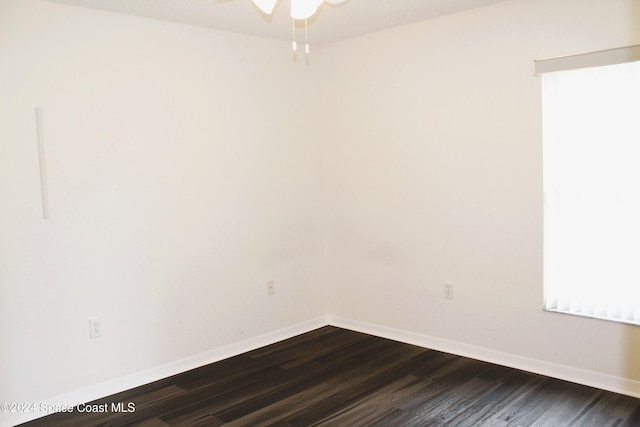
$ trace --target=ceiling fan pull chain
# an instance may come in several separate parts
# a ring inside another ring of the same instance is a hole
[[[308,40],[308,27],[307,18],[305,18],[305,51],[308,56],[310,51]]]
[[[293,52],[296,52],[297,50],[297,46],[295,30],[295,19],[292,18],[292,48]]]

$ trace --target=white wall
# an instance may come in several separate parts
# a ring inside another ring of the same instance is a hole
[[[533,75],[533,60],[629,45],[640,43],[640,2],[636,0],[565,0],[523,1],[514,0],[326,46],[316,63],[326,64],[325,83],[336,96],[326,140],[340,140],[333,145],[335,162],[331,176],[334,198],[329,213],[331,252],[335,254],[330,304],[332,315],[357,321],[604,374],[640,380],[640,366],[637,362],[640,330],[636,327],[542,312],[542,196],[540,79]],[[454,300],[443,299],[443,283],[454,284]]]
[[[0,353],[0,402],[32,402],[61,395],[326,315],[326,296],[316,279],[321,232],[317,198],[316,143],[306,132],[309,68],[292,63],[288,44],[186,26],[31,0],[1,0],[0,5]],[[42,107],[48,172],[51,219],[42,220],[34,107]],[[88,318],[102,317],[105,333],[102,339],[89,340]],[[266,297],[266,280],[275,280],[276,296]]]
[[[285,43],[31,0],[0,0],[0,401],[35,401],[71,392],[305,322],[325,314],[638,381],[640,369],[634,358],[640,348],[639,328],[542,312],[542,225],[540,81],[533,74],[533,59],[640,43],[640,3],[636,0],[515,0],[313,49],[311,66],[293,62]],[[34,107],[43,108],[52,219],[41,219]],[[102,316],[106,337],[89,341],[87,319]],[[454,284],[455,300],[442,299],[444,282]],[[265,280],[276,280],[277,296],[265,297]]]

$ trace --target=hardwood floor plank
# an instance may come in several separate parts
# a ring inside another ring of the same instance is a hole
[[[601,398],[591,407],[576,418],[575,423],[577,426],[581,423],[606,426],[607,425],[615,425],[614,421],[620,421],[616,424],[623,425],[625,421],[632,418],[634,409],[638,408],[631,400],[621,395],[610,393],[601,393]],[[636,425],[640,425],[640,418],[637,423]]]
[[[636,405],[635,408],[630,416],[625,420],[624,425],[626,427],[633,427],[640,426],[640,405]]]
[[[136,412],[78,413],[56,414],[27,423],[23,427],[109,427],[132,426],[143,427],[192,426],[280,426],[284,427],[333,426],[413,426],[498,427],[519,426],[640,427],[640,400],[567,382],[334,327],[325,327],[275,344],[92,402],[96,404],[134,403]]]
[[[132,426],[139,427],[170,427],[170,425],[157,418],[152,418],[137,423],[133,423]]]
[[[536,377],[530,374],[515,370],[509,374],[504,375],[504,373],[496,372],[494,377],[498,386],[489,393],[485,393],[475,402],[451,420],[452,424],[462,427],[467,426],[475,426],[488,424],[495,414],[503,410],[519,400],[527,396],[526,392],[535,383]]]
[[[411,365],[407,361],[408,352],[403,359],[402,354],[408,350],[418,351],[422,349],[392,348],[381,352],[369,357],[370,359],[343,377],[332,377],[328,381],[343,389],[337,393],[314,407],[310,408],[309,412],[290,421],[294,425],[308,426],[325,419],[329,419],[334,413],[340,412],[349,407],[365,396],[402,376],[412,369]]]
[[[407,376],[398,378],[398,380],[390,383],[368,394],[353,402],[350,406],[345,408],[342,412],[334,414],[316,424],[323,426],[356,425],[370,425],[383,418],[387,418],[400,410],[393,406],[393,402],[403,399],[405,396],[410,395],[419,387],[419,380],[415,377]]]
[[[313,405],[315,401],[322,400],[334,394],[335,390],[326,383],[320,383],[300,393],[296,394],[246,415],[227,424],[232,427],[249,426],[257,427],[273,425],[277,423],[286,423],[285,419],[300,413],[304,413],[309,406]]]
[[[380,418],[372,423],[369,427],[387,427],[391,426],[414,427],[423,427],[426,425],[423,419],[420,415],[409,412],[396,409],[386,416]]]

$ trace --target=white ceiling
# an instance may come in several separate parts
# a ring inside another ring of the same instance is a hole
[[[234,32],[290,41],[292,36],[288,0],[280,0],[272,17],[264,15],[252,4],[251,0],[47,0],[53,2],[98,9],[120,13],[188,24]],[[319,45],[385,29],[428,19],[506,0],[348,0],[347,2],[336,6],[325,4],[321,9],[309,22],[309,32],[310,44]]]

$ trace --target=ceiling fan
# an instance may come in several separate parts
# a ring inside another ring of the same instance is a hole
[[[291,18],[295,20],[309,18],[315,14],[322,3],[325,2],[336,5],[344,2],[348,0],[290,0],[291,6]],[[266,14],[271,14],[275,6],[279,0],[252,0],[255,5]]]
[[[307,24],[307,19],[316,14],[320,6],[325,2],[333,5],[337,5],[345,2],[349,0],[290,0],[291,7],[290,14],[292,21],[292,31],[293,37],[292,48],[295,53],[297,50],[297,44],[295,38],[295,20],[304,20],[305,32],[305,52],[309,55],[309,50]],[[252,0],[255,5],[263,12],[271,16],[275,7],[279,0]]]

